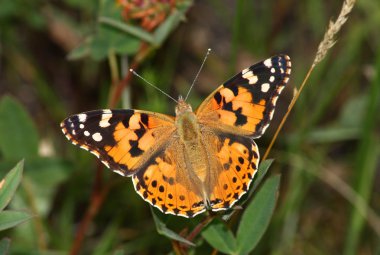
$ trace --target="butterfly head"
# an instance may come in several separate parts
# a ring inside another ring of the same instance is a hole
[[[180,97],[179,95],[178,102],[178,103],[175,109],[176,114],[177,116],[185,113],[186,112],[193,112],[191,105],[187,103],[186,102],[181,95]]]

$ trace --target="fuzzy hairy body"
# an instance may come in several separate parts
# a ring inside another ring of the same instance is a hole
[[[179,137],[179,141],[182,145],[185,160],[186,169],[188,170],[188,176],[193,179],[196,178],[192,183],[201,187],[196,188],[201,192],[205,203],[209,200],[209,190],[206,189],[207,185],[207,180],[209,180],[210,165],[207,148],[204,143],[203,135],[201,132],[201,127],[197,120],[196,116],[189,105],[184,102],[180,101],[176,111],[177,114],[175,123],[177,128],[177,133]]]

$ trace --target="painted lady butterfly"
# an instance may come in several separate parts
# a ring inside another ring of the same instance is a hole
[[[257,169],[259,161],[259,150],[253,139],[262,136],[272,119],[277,99],[288,81],[291,70],[290,58],[285,55],[279,55],[265,60],[243,70],[212,92],[194,113],[192,107],[180,98],[176,107],[176,117],[148,111],[126,109],[122,110],[97,110],[82,113],[68,117],[61,124],[62,131],[71,142],[92,153],[100,159],[106,166],[122,176],[131,176],[136,191],[145,200],[165,213],[188,217],[192,217],[207,210],[216,211],[230,209],[248,189]]]

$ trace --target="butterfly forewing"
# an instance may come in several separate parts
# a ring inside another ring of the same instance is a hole
[[[82,148],[89,151],[98,157],[105,165],[121,175],[129,176],[135,173],[139,167],[167,142],[168,137],[170,137],[175,129],[173,118],[162,114],[136,110],[95,110],[71,116],[66,119],[61,123],[61,127],[64,134],[73,144],[78,145]]]
[[[227,81],[217,89],[201,104],[196,113],[200,123],[219,129],[224,132],[243,135],[247,135],[254,138],[258,138],[264,133],[270,122],[273,116],[275,106],[279,95],[288,81],[291,70],[291,65],[290,58],[285,55],[279,55],[258,63],[244,70]]]

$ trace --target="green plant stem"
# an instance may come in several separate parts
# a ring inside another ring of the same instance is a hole
[[[120,75],[119,76],[118,64],[116,55],[113,50],[110,50],[109,54],[108,52],[108,60],[111,76],[111,80],[113,85],[118,83]]]

